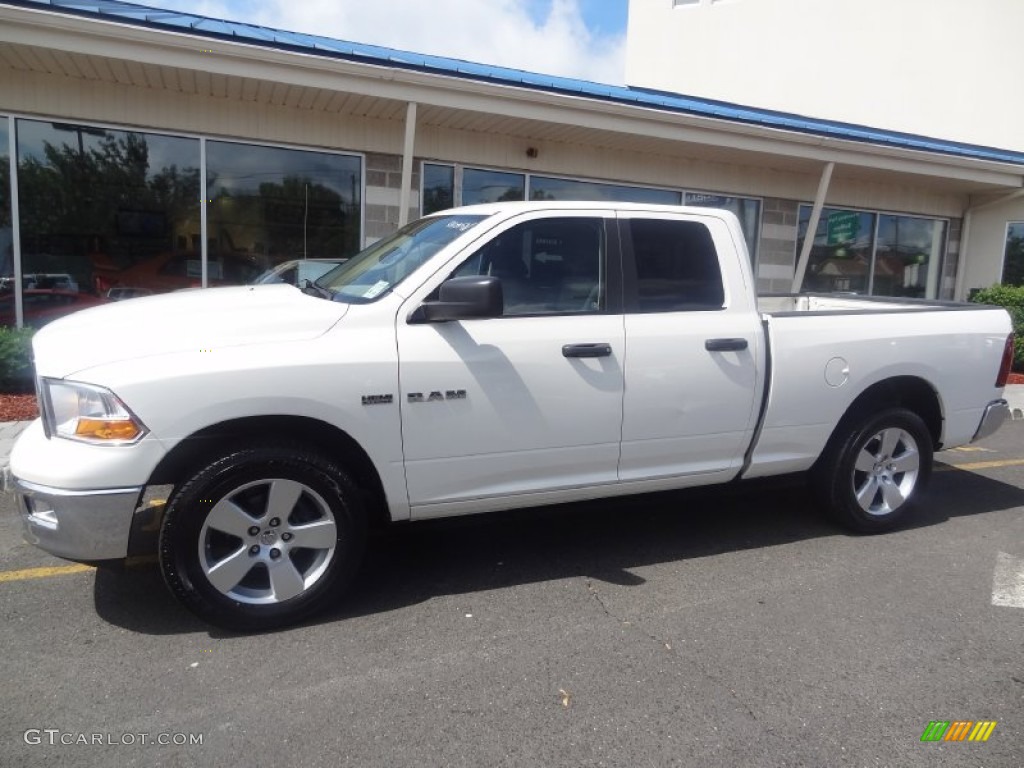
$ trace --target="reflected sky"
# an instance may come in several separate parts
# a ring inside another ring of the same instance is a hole
[[[286,177],[303,178],[332,190],[346,203],[355,205],[359,202],[360,188],[361,159],[355,156],[226,142],[208,141],[207,147],[208,184],[211,198],[226,192],[232,195],[257,195],[261,184],[269,182],[279,183]]]
[[[76,124],[18,119],[17,124],[17,139],[19,163],[31,158],[46,164],[45,147],[47,143],[56,146],[66,146],[73,149],[80,148],[86,152],[101,151],[103,142],[107,136],[122,141],[130,134],[126,131],[98,128]],[[168,167],[175,166],[181,171],[198,169],[200,162],[199,141],[194,139],[140,132],[130,132],[144,138],[148,153],[147,178],[151,178]]]

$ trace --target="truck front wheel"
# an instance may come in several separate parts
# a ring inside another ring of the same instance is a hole
[[[184,605],[206,621],[233,630],[264,630],[298,622],[320,610],[352,580],[365,544],[365,514],[355,487],[339,468],[315,451],[300,445],[267,444],[236,449],[197,472],[176,488],[168,503],[159,541],[160,564],[167,586]]]
[[[814,472],[813,483],[823,503],[839,522],[858,532],[871,533],[882,532],[896,527],[912,509],[924,491],[931,473],[933,450],[930,434],[922,419],[912,411],[902,408],[890,408],[871,414],[860,414],[844,420],[833,437]]]

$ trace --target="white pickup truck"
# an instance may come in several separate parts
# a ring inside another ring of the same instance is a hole
[[[877,532],[896,525],[924,490],[935,450],[969,443],[996,430],[1009,413],[1001,392],[1011,365],[1011,323],[1004,310],[974,305],[811,295],[757,298],[739,222],[728,212],[699,208],[551,202],[494,204],[450,210],[414,222],[303,288],[281,285],[191,290],[90,309],[53,323],[35,335],[34,350],[42,417],[20,436],[11,461],[28,540],[51,553],[81,562],[119,559],[146,550],[146,530],[160,529],[155,547],[166,582],[182,603],[209,621],[236,628],[266,628],[300,620],[323,606],[351,579],[360,559],[368,525],[704,485],[786,473],[809,473],[824,507],[857,531]],[[159,521],[141,500],[147,487],[173,485]]]

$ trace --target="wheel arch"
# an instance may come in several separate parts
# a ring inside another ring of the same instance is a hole
[[[391,519],[382,480],[373,462],[360,444],[347,433],[335,426],[309,417],[280,415],[261,415],[233,419],[208,426],[190,435],[178,443],[160,462],[150,476],[148,485],[175,485],[191,472],[207,465],[223,452],[226,446],[247,440],[272,438],[297,441],[311,446],[340,464],[363,494],[371,526],[375,528],[385,526]]]
[[[844,434],[847,423],[851,420],[861,418],[865,414],[888,407],[902,407],[918,415],[924,422],[927,427],[933,443],[933,449],[937,451],[941,447],[944,417],[941,400],[935,388],[926,380],[917,376],[903,375],[888,378],[871,385],[856,397],[846,410],[830,437],[828,444],[832,443],[836,436]]]

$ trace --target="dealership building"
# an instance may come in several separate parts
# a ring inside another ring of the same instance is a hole
[[[0,1],[0,303],[0,324],[30,323],[114,295],[140,295],[191,286],[247,283],[272,266],[294,259],[347,257],[417,216],[455,205],[502,200],[610,200],[726,207],[740,218],[760,292],[849,291],[874,295],[958,299],[1001,280],[1021,281],[1024,263],[1024,108],[1004,82],[1014,74],[1012,33],[1024,24],[1024,3],[991,0],[1003,16],[952,0],[833,0],[631,0],[626,87],[550,76],[105,0]],[[872,9],[888,20],[877,41],[839,44],[812,31],[825,23],[854,31]],[[917,71],[910,49],[943,33],[933,18],[959,31],[956,56],[936,55],[927,72]],[[978,68],[955,63],[994,57],[990,82]],[[767,87],[794,75],[802,79],[800,89]],[[831,69],[804,65],[836,57]]]

